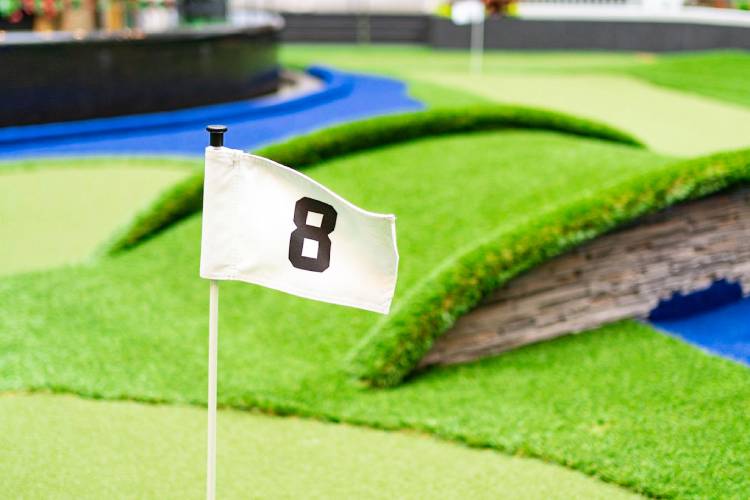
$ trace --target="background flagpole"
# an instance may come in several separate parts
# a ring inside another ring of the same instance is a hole
[[[471,70],[473,74],[482,74],[484,43],[484,29],[485,21],[483,15],[481,21],[477,22],[472,22],[470,34]]]
[[[216,496],[216,434],[217,412],[217,388],[218,316],[219,294],[218,281],[211,279],[209,298],[209,342],[208,365],[208,411],[207,446],[207,469],[206,496],[207,500],[215,500]],[[227,131],[227,127],[222,125],[211,125],[206,128],[210,135],[210,146],[218,148],[223,147],[223,134]]]
[[[217,363],[218,341],[218,312],[219,290],[217,280],[210,280],[209,329],[208,385],[208,422],[207,453],[207,473],[206,496],[207,500],[214,500],[216,495],[216,430],[217,408]]]

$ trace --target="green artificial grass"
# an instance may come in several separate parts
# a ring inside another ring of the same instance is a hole
[[[461,498],[615,499],[636,497],[623,490],[551,464],[438,441],[419,434],[394,433],[292,418],[274,418],[227,410],[218,412],[218,498]],[[196,408],[155,406],[126,402],[92,402],[68,396],[0,394],[0,463],[2,491],[21,498],[146,498],[201,499],[205,489],[205,412]]]
[[[220,399],[223,405],[298,414],[389,429],[415,428],[472,445],[553,461],[651,495],[690,497],[744,497],[750,486],[744,465],[750,460],[750,430],[744,417],[750,409],[750,375],[746,368],[704,353],[630,321],[463,366],[434,369],[390,390],[369,390],[351,382],[342,366],[347,355],[378,319],[368,313],[307,301],[247,285],[222,284],[220,360]],[[192,217],[135,249],[91,266],[0,279],[0,390],[43,389],[106,398],[205,404],[206,284],[197,279],[198,217]],[[667,172],[670,160],[635,148],[542,132],[483,133],[422,140],[327,161],[307,172],[365,208],[398,213],[402,264],[397,306],[444,270],[443,266],[481,244],[482,239],[525,225],[533,217],[573,205],[647,172]],[[711,191],[744,177],[741,154],[685,164],[684,190],[669,192],[668,201]],[[564,68],[556,61],[517,59],[515,71],[549,73],[628,72],[656,60],[627,56],[594,64],[587,54]],[[451,89],[429,82],[422,91],[444,103],[451,99]],[[699,172],[721,174],[697,187],[690,177]],[[623,205],[626,214],[657,207],[652,199],[643,207]],[[462,54],[453,54],[455,67],[463,63]],[[398,64],[419,72],[406,58]]]
[[[745,106],[750,106],[750,93],[747,86],[750,81],[750,51],[735,51],[699,52],[662,56],[648,64],[627,68],[631,74],[655,84],[692,94],[697,94]]]
[[[491,74],[467,78],[458,74],[433,73],[422,75],[430,80],[456,89],[468,91],[497,102],[535,106],[578,115],[612,125],[635,135],[653,150],[668,154],[690,156],[750,146],[750,109],[725,102],[650,84],[627,75],[608,74]]]
[[[424,72],[459,73],[471,78],[469,52],[464,50],[436,49],[419,45],[307,44],[286,43],[280,49],[279,56],[283,64],[302,69],[312,64],[324,64],[359,71],[371,72],[401,77],[405,75],[416,76]],[[653,63],[654,57],[627,53],[552,51],[508,51],[486,50],[484,54],[483,73],[588,73],[596,71],[626,71],[632,68]]]
[[[129,160],[76,160],[57,161],[41,160],[24,162],[14,168],[0,165],[0,242],[0,275],[49,268],[83,261],[117,229],[131,220],[134,215],[166,188],[185,178],[190,173],[185,162],[173,161],[155,162],[147,160],[140,163]]]
[[[522,107],[489,105],[488,106],[442,109],[373,118],[326,129],[276,145],[272,145],[256,152],[260,155],[294,168],[302,167],[347,154],[425,137],[486,130],[533,129],[557,131],[584,137],[592,137],[634,146],[642,145],[631,136],[608,126],[568,115]],[[133,247],[182,219],[201,210],[202,204],[203,173],[199,172],[167,191],[150,207],[133,220],[131,224],[113,238],[104,251],[114,254]]]
[[[228,282],[222,284],[219,373],[221,405],[239,408],[257,408],[392,429],[414,428],[474,445],[550,460],[651,495],[728,496],[750,488],[743,471],[750,454],[744,415],[750,399],[750,373],[743,367],[713,357],[633,323],[623,323],[597,332],[532,347],[466,366],[436,369],[389,390],[368,390],[352,382],[342,366],[348,354],[380,318],[370,313],[301,299],[258,287]],[[205,404],[207,284],[197,277],[200,218],[193,216],[134,249],[93,265],[0,280],[0,390],[49,389],[100,398]],[[532,217],[587,198],[629,179],[663,172],[672,160],[635,147],[541,131],[506,131],[451,135],[378,148],[327,161],[306,172],[365,209],[396,212],[402,261],[396,307],[441,266],[498,232],[520,226]],[[685,169],[688,189],[694,172]]]

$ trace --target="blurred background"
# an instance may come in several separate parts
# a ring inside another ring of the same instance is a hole
[[[437,16],[450,16],[452,1],[448,0],[1,0],[0,5],[0,30],[11,31],[31,30],[38,31],[64,30],[73,31],[137,29],[147,31],[161,31],[188,25],[229,21],[235,24],[253,18],[260,13],[277,13],[288,17],[291,25],[285,34],[286,39],[311,39],[337,41],[342,39],[347,28],[356,27],[357,38],[365,42],[373,37],[382,41],[427,41],[430,29],[426,17]],[[741,22],[747,18],[736,12],[750,9],[749,0],[501,0],[487,2],[495,12],[521,19],[581,19],[602,17],[632,20],[649,16],[654,20],[692,20],[712,22]],[[339,16],[337,23],[330,22],[333,16]]]

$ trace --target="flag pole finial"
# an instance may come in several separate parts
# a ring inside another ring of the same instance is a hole
[[[210,146],[215,147],[222,147],[224,142],[224,135],[228,129],[225,125],[210,125],[205,128],[210,133]]]

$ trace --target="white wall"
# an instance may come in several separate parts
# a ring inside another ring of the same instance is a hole
[[[433,13],[436,9],[441,0],[228,0],[232,9],[261,10],[284,12],[317,13],[359,13],[363,12],[376,13],[409,14]]]

